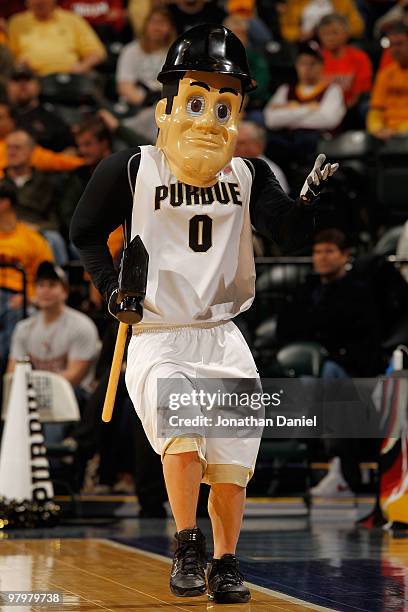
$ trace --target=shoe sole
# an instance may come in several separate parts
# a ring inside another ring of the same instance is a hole
[[[170,585],[170,589],[172,593],[176,596],[181,597],[191,597],[200,596],[206,593],[207,589],[206,584],[201,587],[192,588],[188,589],[184,589],[176,587]]]
[[[217,603],[223,604],[234,603],[245,603],[251,600],[251,593],[245,595],[240,593],[229,592],[231,593],[212,594],[208,594],[208,599]]]

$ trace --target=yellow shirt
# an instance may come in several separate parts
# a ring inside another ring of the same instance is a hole
[[[14,263],[19,263],[24,269],[26,273],[27,283],[27,296],[29,299],[33,296],[35,275],[39,264],[43,261],[53,261],[53,255],[47,241],[36,231],[31,229],[25,224],[18,221],[16,227],[12,230],[8,232],[0,231],[0,261],[8,261],[13,260]],[[23,289],[21,273],[9,268],[0,268],[0,288],[19,292]]]
[[[284,39],[288,42],[294,42],[299,41],[301,33],[302,14],[311,0],[286,0],[280,19],[281,32]],[[357,38],[363,35],[364,27],[364,23],[362,18],[357,9],[353,0],[330,0],[333,7],[333,12],[338,13],[347,19],[350,37]]]
[[[375,82],[371,98],[370,107],[370,111],[367,122],[367,126],[369,131],[374,133],[377,129],[386,128],[398,131],[404,132],[408,131],[408,69],[402,69],[398,63],[394,62],[379,72]]]
[[[31,11],[19,13],[12,17],[9,22],[9,46],[17,62],[26,61],[38,74],[43,75],[60,72],[69,72],[74,64],[93,53],[98,53],[103,57],[105,53],[104,47],[90,25],[81,17],[70,11],[56,8],[50,19],[43,21],[37,20]]]

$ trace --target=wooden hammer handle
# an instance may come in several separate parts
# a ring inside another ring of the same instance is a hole
[[[107,389],[102,415],[102,420],[105,422],[110,422],[116,397],[117,387],[122,366],[124,351],[126,343],[128,328],[128,324],[120,322],[117,335],[114,352]]]

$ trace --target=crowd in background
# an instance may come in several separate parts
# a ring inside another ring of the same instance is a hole
[[[296,197],[299,183],[319,149],[323,137],[329,142],[352,129],[365,133],[378,148],[395,139],[408,142],[408,0],[176,0],[3,0],[0,5],[0,263],[21,264],[26,274],[29,318],[20,323],[24,308],[22,277],[17,270],[0,266],[0,370],[12,372],[16,360],[28,353],[37,366],[60,373],[74,385],[84,418],[78,431],[69,438],[81,451],[85,463],[97,453],[100,462],[99,485],[105,490],[133,487],[135,479],[143,496],[143,475],[132,472],[132,450],[121,457],[112,473],[112,462],[103,456],[103,432],[95,433],[94,422],[103,396],[110,359],[105,359],[90,382],[90,374],[100,349],[98,338],[112,333],[101,298],[84,277],[76,278],[77,254],[69,239],[69,226],[73,211],[96,165],[115,150],[156,142],[154,107],[161,94],[157,78],[168,48],[177,35],[195,25],[206,22],[223,23],[238,35],[247,50],[250,69],[259,86],[250,94],[238,138],[236,155],[266,158],[284,190]],[[305,339],[320,342],[330,354],[325,369],[333,376],[374,376],[386,370],[389,353],[381,344],[391,332],[389,316],[401,317],[407,301],[405,281],[390,264],[380,271],[396,295],[394,309],[387,309],[370,274],[378,260],[359,274],[349,272],[351,237],[364,234],[366,255],[383,228],[368,204],[318,237],[313,248],[314,279],[295,292],[290,308],[279,316],[276,348],[290,341]],[[129,428],[126,392],[122,384],[121,398],[123,413],[116,423],[117,432],[133,432],[128,441],[141,435],[136,422]],[[63,349],[54,349],[62,319],[73,329],[85,329],[82,344],[76,333],[66,334]],[[118,261],[123,246],[120,227],[108,240],[113,258]],[[256,255],[277,254],[276,249],[253,236]],[[242,323],[251,341],[254,333],[252,317]],[[337,216],[325,217],[323,230],[336,225]],[[406,252],[406,233],[401,235],[400,253]],[[46,260],[56,264],[42,270],[38,265]],[[148,498],[145,505],[147,514],[154,511]],[[162,512],[162,488],[156,494]],[[354,245],[354,255],[358,255],[361,243]]]

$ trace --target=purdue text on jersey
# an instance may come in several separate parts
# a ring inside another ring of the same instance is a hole
[[[201,188],[192,186],[179,182],[172,182],[169,186],[165,185],[157,186],[155,190],[155,210],[160,210],[161,203],[168,200],[171,206],[176,207],[184,205],[190,206],[193,205],[210,205],[216,202],[225,205],[231,204],[242,205],[240,190],[238,183],[231,183],[217,182],[213,187]]]

